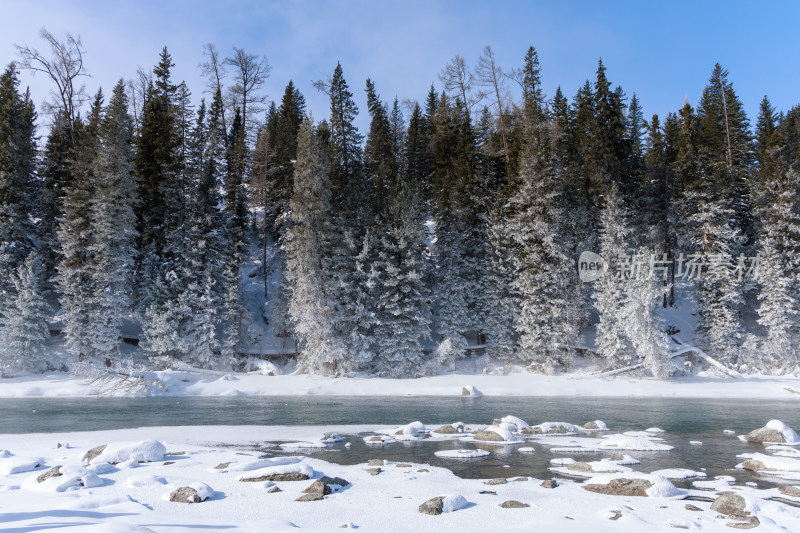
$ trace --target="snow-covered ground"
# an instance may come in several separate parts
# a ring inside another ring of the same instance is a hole
[[[205,396],[262,395],[274,396],[315,395],[370,396],[456,396],[468,391],[490,396],[555,396],[634,397],[724,398],[800,399],[800,378],[780,377],[771,378],[763,377],[725,378],[696,376],[663,381],[651,379],[606,378],[587,376],[550,376],[522,373],[503,375],[451,374],[414,379],[352,378],[327,378],[298,374],[269,376],[261,372],[227,373],[203,371],[144,372],[146,387],[138,388],[127,385],[116,387],[107,381],[100,383],[62,373],[55,373],[0,379],[0,397],[64,396],[77,397],[101,394],[134,395]]]
[[[352,441],[358,432],[396,432],[399,428],[370,426],[290,427],[224,426],[145,428],[76,433],[0,435],[0,531],[126,532],[233,531],[337,531],[344,527],[376,532],[445,531],[530,531],[534,522],[537,530],[576,533],[590,530],[622,532],[669,531],[679,528],[707,531],[731,531],[727,524],[745,520],[721,516],[708,501],[683,501],[690,496],[714,499],[721,491],[734,491],[760,523],[759,531],[800,531],[800,509],[785,502],[800,503],[800,499],[772,488],[766,490],[720,482],[709,491],[678,489],[668,478],[686,477],[684,470],[645,474],[628,467],[617,473],[593,473],[588,481],[560,479],[555,488],[544,487],[539,479],[487,480],[457,478],[450,470],[414,462],[396,463],[381,460],[381,447],[375,449],[372,463],[343,466],[297,454],[259,457],[248,445],[278,441],[320,442],[333,433]],[[621,496],[591,492],[583,487],[608,484],[621,477],[651,484],[644,496]],[[296,502],[311,484],[326,475],[332,493],[317,501]],[[170,494],[182,487],[193,488],[203,503],[169,502]],[[442,496],[445,513],[439,516],[422,515],[418,507],[429,499]],[[262,479],[277,474],[305,475],[311,479],[294,481]],[[519,509],[500,505],[513,500],[522,505]],[[102,452],[88,453],[100,445],[108,445]]]

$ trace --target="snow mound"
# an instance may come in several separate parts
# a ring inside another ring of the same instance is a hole
[[[44,465],[44,459],[40,458],[21,457],[10,455],[0,459],[0,475],[10,475],[32,471],[39,467]]]
[[[196,481],[184,486],[194,489],[201,501],[205,501],[214,497],[216,493],[211,487],[204,483],[199,481]],[[171,491],[162,495],[162,499],[170,501]],[[187,499],[187,503],[194,503],[192,499]],[[176,485],[173,490],[179,487]]]
[[[309,479],[314,477],[314,470],[306,463],[296,463],[273,466],[250,471],[247,472],[246,478],[250,479],[265,476],[269,476],[281,474],[301,474],[307,476]]]
[[[259,459],[242,463],[232,463],[227,468],[228,471],[239,472],[251,471],[276,466],[294,464],[301,461],[303,457],[296,457],[291,456],[287,457],[276,457]]]
[[[462,509],[467,506],[467,501],[462,495],[458,494],[450,494],[443,497],[442,506],[443,513],[447,513],[456,511]]]
[[[518,452],[527,454],[531,454],[535,453],[536,450],[532,447],[521,447],[517,449]]]
[[[454,459],[471,459],[478,458],[490,455],[488,451],[477,449],[459,449],[457,450],[444,450],[435,452],[434,455],[441,458]]]
[[[80,467],[67,465],[59,468],[60,475],[47,478],[40,482],[39,479],[42,474],[34,475],[25,480],[22,484],[22,489],[38,492],[49,492],[54,493],[80,489],[86,487],[88,488],[102,486],[105,482],[94,474],[88,473]]]
[[[155,440],[147,440],[136,443],[129,442],[117,443],[112,443],[106,446],[102,453],[91,461],[93,463],[121,463],[132,460],[139,462],[150,462],[162,460],[166,451],[165,445]]]
[[[800,439],[795,431],[780,420],[774,419],[769,421],[766,425],[767,428],[780,432],[783,436],[787,444],[800,444]]]
[[[576,435],[581,429],[579,426],[564,422],[545,422],[535,426],[531,426],[531,428],[538,428],[542,434],[555,435]]]
[[[517,431],[520,431],[529,427],[530,427],[528,423],[521,419],[515,416],[509,415],[502,418],[501,422],[514,425],[517,429]]]
[[[657,427],[652,427],[645,430],[645,431],[649,433],[662,433],[666,432],[662,429]]]
[[[409,424],[396,428],[391,432],[393,437],[397,440],[416,440],[424,435],[428,431],[422,422],[416,421]]]
[[[133,476],[128,478],[125,485],[130,488],[135,488],[150,487],[158,485],[164,485],[168,482],[163,477],[155,475],[146,475],[142,476]]]
[[[650,474],[664,477],[671,480],[678,480],[699,477],[706,477],[707,474],[703,472],[695,471],[689,469],[677,468],[670,469],[662,469],[651,472]]]

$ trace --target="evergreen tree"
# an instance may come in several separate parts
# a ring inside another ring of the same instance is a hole
[[[7,306],[3,310],[4,319],[0,331],[0,375],[24,370],[39,372],[46,370],[46,343],[50,336],[48,322],[50,311],[43,294],[44,283],[43,274],[43,266],[35,249],[16,269],[9,280],[14,290],[14,296],[8,299]]]
[[[344,356],[344,348],[336,335],[333,320],[334,310],[329,291],[331,249],[330,236],[332,232],[330,225],[331,194],[327,163],[310,123],[306,120],[301,126],[298,136],[298,157],[295,167],[293,192],[290,206],[291,216],[284,243],[286,259],[286,277],[291,293],[288,309],[294,324],[294,330],[302,343],[302,350],[298,357],[298,364],[303,370],[314,373],[322,372],[326,363],[331,363]]]
[[[31,252],[35,229],[28,214],[37,212],[33,203],[36,196],[34,189],[35,139],[35,112],[29,98],[19,94],[16,68],[11,64],[0,76],[0,295],[6,294],[13,297],[14,289],[10,283],[12,274]],[[0,305],[5,306],[2,295],[0,297]]]
[[[90,309],[88,315],[89,328],[88,349],[93,356],[110,361],[119,355],[120,328],[131,307],[131,292],[135,257],[136,221],[134,207],[137,200],[135,183],[132,173],[132,123],[128,113],[124,84],[121,80],[115,87],[101,126],[98,151],[93,170],[95,178],[94,192],[89,205],[91,243],[89,247],[90,265],[88,271],[91,281]]]
[[[630,340],[624,333],[624,323],[622,312],[626,299],[626,285],[628,281],[621,270],[617,272],[609,272],[595,282],[592,297],[598,316],[597,330],[595,343],[598,354],[616,366],[630,362],[632,355]],[[600,255],[611,265],[620,265],[630,258],[628,245],[629,231],[626,221],[627,214],[623,207],[622,199],[616,184],[612,183],[606,196],[601,216]]]

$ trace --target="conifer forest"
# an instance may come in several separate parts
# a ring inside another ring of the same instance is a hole
[[[710,65],[701,98],[663,116],[647,116],[633,88],[614,86],[601,59],[584,84],[543,94],[537,49],[520,50],[519,65],[499,65],[489,45],[476,61],[454,56],[430,86],[413,95],[397,95],[378,80],[346,80],[346,65],[336,64],[315,87],[329,97],[330,109],[310,111],[295,84],[287,79],[284,93],[268,99],[261,87],[271,71],[266,57],[236,47],[229,54],[207,44],[202,69],[208,86],[191,88],[173,76],[173,59],[165,47],[151,69],[122,73],[117,85],[86,93],[83,45],[77,36],[57,37],[43,30],[40,46],[18,46],[18,59],[0,74],[0,375],[89,367],[112,370],[179,368],[244,370],[252,357],[281,360],[308,374],[407,377],[441,374],[477,357],[542,373],[568,373],[588,365],[608,373],[637,365],[645,374],[664,379],[690,371],[671,360],[675,353],[689,349],[743,374],[788,374],[800,371],[800,106],[776,110],[765,95],[756,117],[748,117],[724,66]],[[51,95],[43,104],[20,83],[21,73],[30,70],[50,81]],[[355,91],[366,91],[367,109],[356,108]],[[369,115],[368,131],[355,127],[358,114]]]

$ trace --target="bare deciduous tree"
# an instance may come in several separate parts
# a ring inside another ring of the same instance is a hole
[[[213,43],[207,43],[204,48],[204,54],[208,60],[200,64],[201,71],[204,76],[208,78],[208,92],[213,95],[218,91],[220,94],[224,94],[222,80],[228,75],[225,66],[226,62],[220,59],[218,51]],[[223,129],[227,132],[227,127],[224,109],[221,119]]]
[[[138,136],[141,123],[142,112],[149,87],[152,85],[152,73],[145,71],[142,67],[138,67],[135,78],[126,81],[126,86],[129,100],[131,103],[131,110],[133,117],[134,134]]]
[[[77,145],[74,133],[74,128],[77,112],[81,105],[89,99],[84,85],[77,87],[77,78],[89,75],[84,71],[83,53],[81,38],[67,33],[64,41],[60,41],[42,26],[39,36],[49,44],[53,57],[47,57],[37,49],[27,45],[21,46],[15,45],[21,60],[19,64],[20,68],[30,70],[34,73],[40,72],[46,74],[56,86],[55,90],[51,91],[52,101],[45,103],[45,110],[49,112],[63,112],[69,123],[73,146],[77,155]]]
[[[472,72],[470,72],[463,57],[456,54],[441,71],[438,76],[446,91],[458,91],[465,106],[469,110],[483,98],[485,94],[481,92],[473,93],[472,90],[475,82],[475,78]]]
[[[232,56],[225,59],[224,64],[234,68],[234,83],[228,90],[232,97],[234,107],[241,105],[242,113],[242,120],[246,134],[250,134],[254,129],[251,123],[251,116],[263,111],[263,105],[266,101],[266,96],[259,93],[269,75],[271,68],[265,57],[247,53],[242,49],[234,47]]]
[[[506,134],[505,113],[503,105],[505,89],[505,75],[502,70],[496,63],[495,57],[491,47],[487,45],[478,61],[476,68],[476,75],[478,84],[485,87],[494,92],[499,114],[498,119],[505,157],[506,163],[506,170],[508,171],[510,167],[510,160],[507,142]]]

